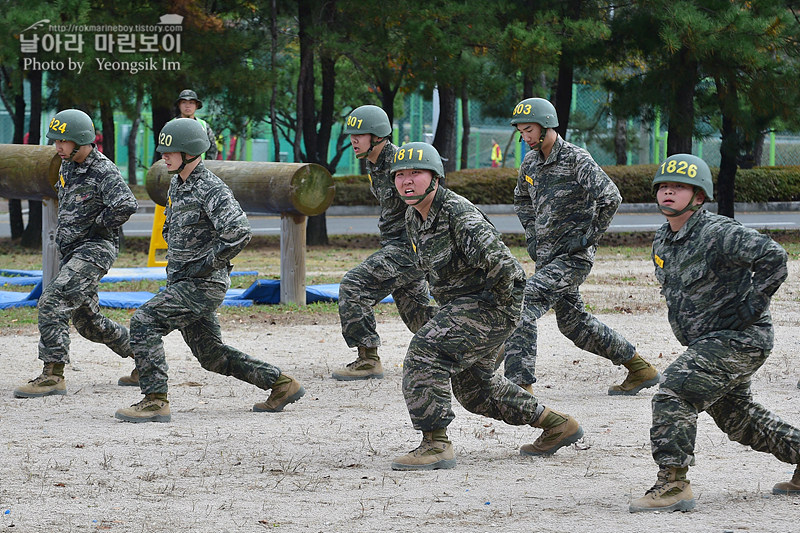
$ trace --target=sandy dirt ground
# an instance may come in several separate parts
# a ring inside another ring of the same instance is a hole
[[[798,532],[800,498],[771,495],[772,484],[790,478],[793,467],[729,441],[706,414],[700,414],[695,467],[689,471],[698,506],[692,513],[629,514],[628,503],[654,484],[656,469],[649,452],[650,390],[633,397],[609,397],[606,388],[624,377],[624,371],[591,354],[578,350],[558,332],[552,312],[540,320],[537,396],[543,404],[576,416],[585,428],[584,440],[548,458],[521,458],[518,447],[535,439],[540,429],[516,427],[468,413],[455,403],[456,418],[449,430],[459,465],[455,469],[430,472],[392,472],[390,460],[416,447],[421,437],[411,426],[401,392],[402,363],[410,335],[398,318],[383,315],[379,324],[386,378],[364,382],[336,382],[329,377],[332,370],[355,356],[343,343],[335,316],[310,324],[224,324],[225,341],[274,364],[303,381],[308,395],[279,414],[251,413],[251,406],[267,395],[248,384],[204,371],[175,332],[165,339],[170,370],[171,424],[129,424],[113,419],[114,410],[140,400],[139,390],[115,385],[117,378],[131,370],[131,363],[73,333],[72,364],[67,367],[68,395],[36,399],[13,399],[12,388],[39,374],[36,330],[29,328],[0,336],[3,370],[0,374],[0,529],[21,532],[114,531],[123,532],[247,532],[268,531],[349,532],[395,531],[458,532],[536,531],[551,532]],[[647,261],[616,261],[598,265],[583,292],[601,319],[633,341],[644,356],[663,369],[682,351],[670,329]],[[793,261],[790,279],[774,298],[772,309],[776,324],[776,350],[752,381],[755,398],[795,425],[800,425],[798,341],[800,330],[798,265]]]

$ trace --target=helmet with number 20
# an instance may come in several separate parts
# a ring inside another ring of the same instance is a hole
[[[713,185],[711,173],[707,164],[701,158],[688,154],[675,154],[666,159],[658,168],[653,180],[654,190],[658,184],[668,182],[681,183],[690,185],[701,188],[705,193],[707,200],[713,200]]]
[[[159,134],[157,151],[161,153],[180,152],[185,153],[191,156],[197,156],[207,151],[210,146],[210,142],[208,138],[205,128],[196,120],[188,118],[179,118],[166,123]]]

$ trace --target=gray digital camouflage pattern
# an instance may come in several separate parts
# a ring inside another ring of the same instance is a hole
[[[416,265],[406,231],[405,221],[406,205],[397,192],[390,171],[391,162],[398,147],[388,141],[374,165],[366,159],[371,192],[378,199],[380,206],[379,228],[382,247],[359,265],[347,272],[340,283],[339,300],[339,313],[343,336],[349,347],[378,347],[381,339],[377,333],[373,307],[391,293],[401,317],[411,332],[415,332],[435,314],[436,308],[430,300],[427,283],[423,273]]]
[[[768,306],[771,297],[787,276],[787,255],[783,248],[771,239],[728,218],[700,210],[676,233],[666,223],[655,235],[652,256],[656,273],[669,309],[669,321],[678,340],[689,348],[664,371],[659,390],[652,400],[653,416],[651,442],[653,457],[658,465],[683,467],[693,464],[698,412],[707,411],[730,439],[759,451],[768,452],[784,462],[796,464],[800,461],[800,432],[754,401],[750,389],[751,377],[767,359],[773,344],[774,334]],[[724,312],[746,300],[760,303],[755,323],[741,330],[725,328]]]
[[[528,253],[536,263],[535,273],[527,282],[521,325],[505,344],[505,376],[518,384],[534,383],[537,348],[537,320],[552,307],[555,312],[559,330],[578,347],[606,358],[618,365],[632,358],[636,352],[633,345],[586,310],[578,289],[589,274],[594,262],[595,244],[608,227],[621,200],[618,189],[587,151],[563,140],[559,135],[547,159],[543,159],[540,151],[529,151],[523,160],[514,193],[515,210],[525,231]],[[586,238],[586,246],[581,246],[581,238]]]
[[[439,187],[427,217],[424,221],[416,210],[409,206],[406,221],[419,265],[427,274],[432,293],[441,307],[436,315],[417,331],[410,344],[404,361],[403,390],[413,427],[425,432],[447,427],[454,417],[451,405],[450,385],[456,398],[467,410],[515,425],[531,424],[541,412],[536,398],[494,371],[496,352],[517,325],[525,279],[524,270],[505,245],[492,225],[474,205],[452,191]]]
[[[167,287],[138,309],[131,319],[131,343],[135,356],[141,390],[146,394],[167,392],[167,366],[161,337],[178,328],[193,354],[205,369],[221,374],[235,377],[264,389],[269,389],[281,373],[278,368],[253,358],[223,343],[215,311],[222,302],[230,283],[231,260],[244,248],[251,238],[251,229],[244,212],[225,183],[205,168],[201,161],[184,182],[174,175],[170,184],[163,235],[168,246]]]
[[[58,195],[56,242],[60,255],[60,270],[58,275],[44,290],[38,302],[38,322],[40,335],[39,358],[45,362],[69,362],[69,322],[71,318],[79,333],[91,341],[105,344],[115,352],[124,357],[131,356],[127,329],[100,314],[97,295],[98,282],[107,272],[117,257],[119,244],[119,228],[137,209],[136,199],[122,177],[116,165],[94,147],[82,163],[63,161],[55,187]]]

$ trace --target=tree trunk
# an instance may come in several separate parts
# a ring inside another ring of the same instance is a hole
[[[466,86],[463,86],[461,93],[462,125],[461,159],[459,168],[464,169],[468,168],[469,156],[470,129],[469,100],[468,92]]]
[[[440,107],[437,127],[433,143],[443,160],[445,173],[451,172],[456,170],[456,164],[455,157],[456,153],[455,146],[455,89],[451,86],[440,86],[438,90]]]
[[[24,95],[21,93],[14,96],[14,103],[13,118],[14,130],[12,144],[23,144],[25,141],[25,125],[24,123],[26,103],[24,99]],[[9,218],[11,238],[16,239],[21,237],[24,231],[24,223],[21,200],[17,199],[9,199]]]
[[[113,109],[109,102],[105,101],[100,103],[102,131],[103,154],[114,163],[116,159],[115,149],[116,147],[115,130],[115,123],[113,113]]]
[[[165,86],[156,86],[152,87],[150,96],[151,106],[151,119],[153,130],[153,137],[154,147],[158,146],[158,137],[163,126],[174,117],[174,111],[173,100],[177,95],[172,94],[170,91],[174,92],[175,83],[171,81]],[[158,161],[161,157],[160,153],[154,149],[151,163]]]
[[[143,102],[143,96],[142,89],[138,88],[136,96],[135,111],[126,145],[127,145],[128,163],[128,183],[135,186],[138,182],[137,175],[138,166],[137,155],[137,146],[138,130],[141,119],[141,113]]]
[[[697,65],[696,61],[688,59],[688,52],[683,48],[675,57],[673,61],[673,72],[681,73],[672,77],[673,82],[671,86],[667,148],[667,156],[682,153],[692,154],[692,137],[694,129],[694,97],[697,80]]]
[[[627,165],[627,121],[625,118],[617,116],[615,123],[615,135],[614,140],[616,164],[619,165]]]
[[[554,105],[556,109],[557,116],[559,124],[555,129],[566,141],[569,116],[571,107],[573,78],[574,74],[572,57],[570,53],[562,50],[562,52],[559,62],[558,78]]]
[[[31,101],[31,108],[28,132],[29,131],[28,144],[38,145],[40,141],[42,102],[42,72],[34,70],[29,73],[29,78]],[[23,247],[30,248],[41,248],[42,244],[42,205],[41,201],[28,200],[29,208],[28,223],[21,237],[20,243]]]
[[[721,159],[717,185],[718,214],[734,218],[735,179],[737,168],[738,136],[733,120],[729,115],[723,114],[722,123],[722,138],[720,148]]]
[[[276,162],[280,162],[280,145],[279,130],[277,124],[276,95],[278,90],[277,85],[274,85],[270,97],[270,119],[273,142],[274,154],[272,159]],[[270,28],[271,36],[270,65],[274,70],[277,60],[278,36],[277,7],[277,0],[271,0],[271,24]]]

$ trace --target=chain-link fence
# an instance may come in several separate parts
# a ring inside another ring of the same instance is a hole
[[[635,117],[619,121],[609,111],[610,94],[589,85],[574,84],[567,140],[587,149],[600,165],[617,165],[615,137],[624,130],[625,148],[621,157],[625,164],[657,163],[666,157],[666,126],[657,120],[644,122]],[[457,104],[456,145],[456,168],[484,168],[492,166],[492,154],[499,149],[502,159],[499,164],[508,167],[518,167],[527,147],[519,142],[514,130],[509,123],[510,117],[491,117],[484,115],[481,102],[469,101],[469,133],[466,160],[462,166],[462,144],[465,122],[459,100]],[[394,120],[393,142],[399,145],[412,141],[432,142],[438,113],[437,101],[427,100],[417,93],[398,100]],[[754,165],[800,165],[800,133],[782,132],[769,134],[765,137],[760,159]],[[719,166],[720,134],[710,131],[708,136],[694,141],[693,152],[712,166]],[[272,139],[246,139],[241,158],[268,161],[272,158]],[[139,183],[143,181],[144,170],[150,163],[153,146],[150,131],[140,127],[137,139]],[[117,163],[126,174],[127,158],[126,146],[130,123],[124,116],[117,116],[116,149]],[[336,170],[336,174],[360,174],[360,166],[351,151],[346,151]],[[0,143],[10,143],[13,138],[13,120],[3,109],[0,113]],[[281,160],[292,161],[292,147],[281,139]],[[332,154],[338,133],[335,129],[331,146]]]

